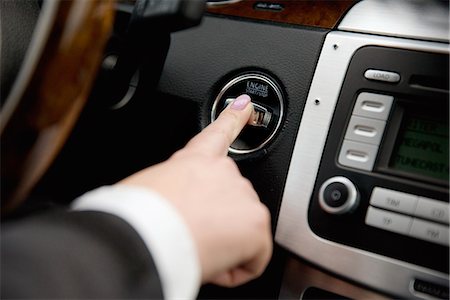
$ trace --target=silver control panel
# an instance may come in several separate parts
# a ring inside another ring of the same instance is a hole
[[[317,235],[311,228],[308,218],[311,198],[314,193],[320,166],[340,92],[350,63],[357,50],[367,46],[376,46],[417,51],[428,53],[449,53],[448,44],[382,36],[343,32],[331,32],[326,37],[306,103],[294,148],[279,214],[275,237],[277,243],[299,256],[332,272],[386,294],[401,298],[423,299],[425,291],[431,286],[448,287],[449,277],[447,273],[327,239]],[[407,239],[411,243],[429,243],[430,247],[440,247],[444,244],[448,245],[448,240],[439,240],[444,236],[448,236],[447,206],[441,199],[437,200],[418,197],[413,194],[396,194],[396,200],[381,204],[382,200],[375,199],[369,204],[370,194],[361,194],[367,208],[361,203],[359,209],[364,209],[361,225],[378,232],[381,238],[385,233],[392,238]],[[397,100],[393,95],[383,92],[379,90],[361,90],[357,95],[349,118],[335,159],[342,169],[363,174],[371,174],[380,149],[379,136],[383,142],[387,131],[382,122],[388,122]],[[379,71],[392,72],[392,69],[369,67],[359,75],[371,84],[398,84],[387,81],[387,76]],[[334,215],[323,211],[332,220],[342,220],[350,215]],[[396,72],[400,77],[400,82],[405,79],[403,72]],[[317,99],[322,100],[319,105],[315,104]],[[377,70],[376,74],[366,70]]]
[[[370,206],[367,212],[365,221],[368,225],[420,239],[446,246],[449,246],[449,204],[444,202],[426,198],[406,193],[378,187],[373,190],[370,200]],[[446,224],[437,223],[441,222]]]

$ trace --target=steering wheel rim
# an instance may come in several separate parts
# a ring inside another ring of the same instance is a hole
[[[88,97],[103,55],[103,51],[111,32],[114,18],[114,0],[72,0],[68,1],[46,0],[43,6],[22,66],[0,114],[0,132],[2,148],[1,179],[1,198],[2,214],[9,212],[23,201],[54,160],[68,137]]]

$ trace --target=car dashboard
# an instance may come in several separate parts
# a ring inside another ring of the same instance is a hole
[[[110,88],[99,76],[89,103],[72,135],[52,168],[33,193],[68,200],[96,186],[113,182],[144,167],[166,159],[215,118],[228,101],[243,93],[250,95],[261,118],[254,125],[247,127],[230,148],[229,154],[237,163],[242,174],[251,181],[261,200],[270,209],[275,243],[274,257],[262,277],[244,286],[232,289],[204,286],[198,298],[275,298],[318,299],[326,298],[375,299],[385,298],[448,299],[449,279],[449,172],[448,168],[449,86],[448,68],[449,56],[448,3],[440,1],[397,1],[365,0],[361,1],[209,1],[202,23],[198,26],[171,34],[170,44],[158,81],[153,77],[154,61],[150,58],[144,61],[130,82],[128,91],[122,99],[111,101],[103,93]],[[102,72],[107,72],[109,62],[121,54],[123,30],[132,9],[131,0],[118,3],[115,31],[106,51]],[[58,176],[63,171],[83,178],[83,183],[68,183]],[[141,38],[150,43],[155,36],[150,32]],[[73,158],[82,155],[82,162]]]

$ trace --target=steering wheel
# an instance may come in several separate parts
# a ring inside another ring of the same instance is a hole
[[[19,72],[5,101],[0,114],[1,158],[1,198],[2,214],[9,212],[23,201],[54,160],[70,133],[87,99],[101,61],[104,48],[112,30],[114,15],[114,0],[45,0],[43,5],[24,59]],[[4,18],[2,17],[2,33],[5,34]]]

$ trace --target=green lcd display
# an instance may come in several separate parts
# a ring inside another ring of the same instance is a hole
[[[411,173],[440,180],[448,181],[449,177],[449,130],[448,123],[440,120],[434,120],[407,114],[404,117],[400,131],[397,137],[396,146],[390,162],[390,168],[396,170],[404,172]]]

